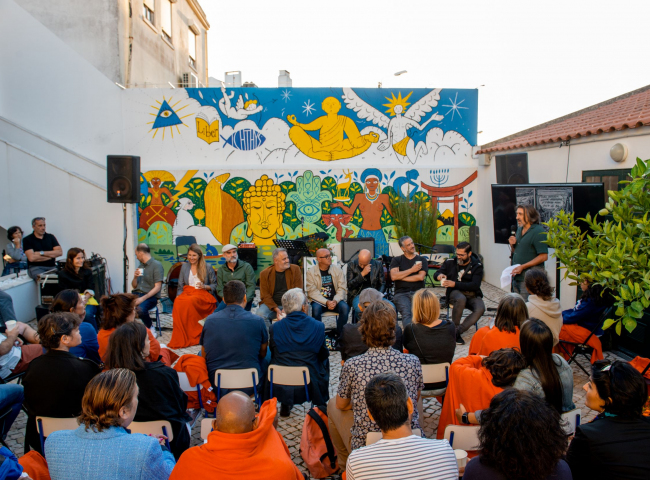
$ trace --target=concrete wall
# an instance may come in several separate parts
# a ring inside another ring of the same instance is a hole
[[[582,182],[582,172],[589,170],[629,169],[634,166],[637,157],[644,159],[650,158],[650,126],[622,131],[604,134],[570,142],[570,148],[564,145],[561,149],[558,144],[546,147],[537,147],[529,149],[511,150],[503,153],[528,153],[529,183],[549,183]],[[485,201],[478,204],[477,219],[481,234],[481,251],[485,259],[486,281],[498,286],[501,271],[510,264],[508,246],[494,243],[494,237],[490,186],[496,183],[496,160],[492,158],[491,166],[478,166],[478,184],[477,189]],[[562,282],[560,293],[563,309],[573,306],[576,295],[576,287],[569,286],[567,282]],[[609,155],[610,148],[618,142],[627,145],[629,152],[627,159],[620,163],[614,162]],[[555,258],[550,258],[546,268],[552,283],[555,284]]]

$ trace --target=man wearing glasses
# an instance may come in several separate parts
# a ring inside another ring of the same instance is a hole
[[[337,332],[339,336],[348,320],[349,306],[345,301],[347,294],[347,286],[345,276],[341,268],[337,266],[332,266],[331,252],[327,249],[319,249],[316,254],[318,264],[309,269],[306,275],[306,290],[312,309],[312,317],[321,322],[323,312],[334,312],[338,314],[337,323]]]

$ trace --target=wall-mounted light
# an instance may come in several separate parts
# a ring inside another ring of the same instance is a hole
[[[628,155],[628,147],[624,144],[618,143],[611,147],[610,152],[610,157],[616,162],[621,162],[625,161]]]

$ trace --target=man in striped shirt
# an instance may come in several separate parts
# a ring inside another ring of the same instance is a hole
[[[392,372],[386,372],[373,377],[368,383],[365,389],[365,397],[369,416],[381,429],[382,439],[372,445],[355,450],[350,455],[347,461],[346,475],[348,480],[420,480],[425,479],[458,480],[459,472],[455,455],[447,440],[429,440],[412,434],[410,416],[414,410],[414,405],[401,378]]]

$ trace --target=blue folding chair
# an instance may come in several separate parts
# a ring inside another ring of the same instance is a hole
[[[217,403],[219,402],[221,394],[221,388],[234,390],[236,389],[253,388],[255,401],[259,405],[261,404],[261,400],[257,390],[258,378],[258,371],[254,368],[250,368],[246,369],[218,369],[215,373],[215,383],[217,386]],[[215,419],[216,417],[216,408],[215,410]]]
[[[308,386],[310,383],[310,377],[308,367],[304,366],[283,366],[270,364],[268,368],[268,376],[270,383],[270,397],[273,398],[273,390],[274,384],[289,386],[299,386],[304,385],[307,401],[307,402],[312,403],[310,399]]]

